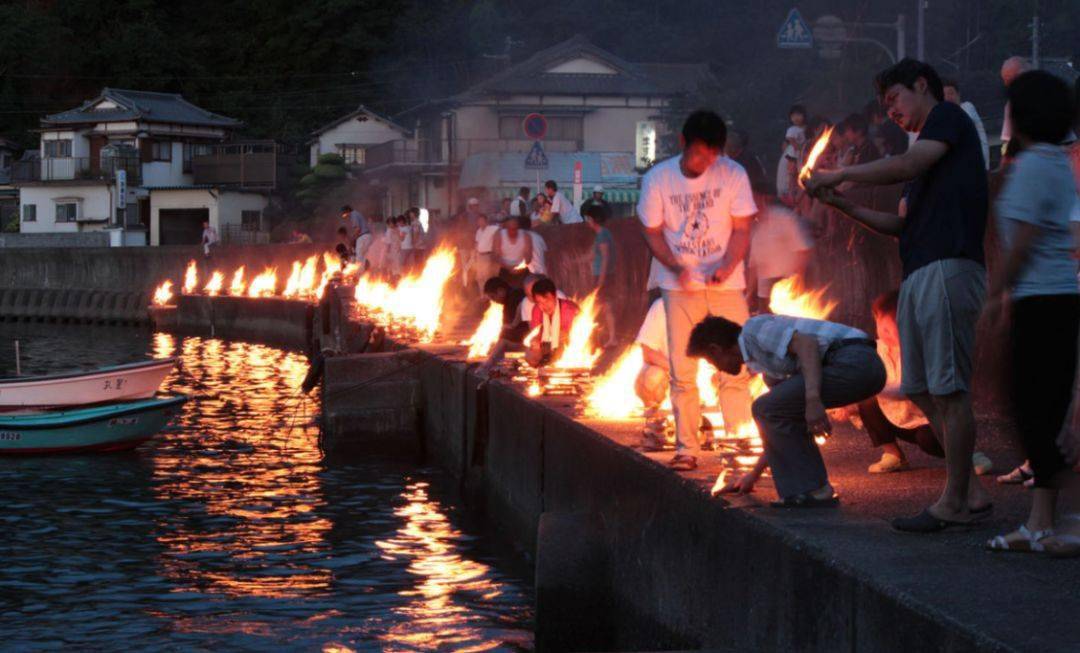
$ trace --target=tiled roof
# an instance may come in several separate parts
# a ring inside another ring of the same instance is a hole
[[[99,96],[74,109],[47,116],[41,120],[44,126],[64,124],[94,123],[139,120],[167,123],[233,128],[243,125],[240,121],[207,111],[187,101],[178,94],[105,88]],[[108,100],[118,105],[115,109],[95,110],[91,107],[103,100]]]
[[[717,81],[705,64],[682,64],[630,63],[596,46],[580,34],[535,54],[524,61],[510,67],[475,85],[457,98],[462,101],[480,96],[506,94],[577,95],[676,95],[692,91],[703,85],[716,85]],[[550,73],[545,71],[558,64],[579,57],[595,60],[615,70],[615,74]]]

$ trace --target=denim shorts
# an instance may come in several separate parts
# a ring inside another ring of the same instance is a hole
[[[932,262],[912,272],[901,284],[897,316],[901,348],[902,374],[901,390],[906,394],[946,395],[961,391],[970,392],[977,324],[986,292],[986,270],[982,264],[968,259],[945,259]]]

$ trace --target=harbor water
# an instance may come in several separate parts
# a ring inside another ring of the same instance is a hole
[[[120,328],[11,324],[0,327],[0,372],[14,374],[14,340],[20,342],[23,375],[138,360],[148,356],[178,356],[183,365],[166,380],[165,389],[193,396],[173,426],[148,443],[128,453],[0,458],[0,650],[175,650],[452,651],[532,650],[532,600],[528,566],[493,543],[479,523],[455,503],[453,480],[436,470],[388,460],[324,458],[319,447],[317,392],[305,397],[297,391],[308,369],[304,356],[267,346]]]

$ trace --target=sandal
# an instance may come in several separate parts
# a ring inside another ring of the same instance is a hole
[[[1007,535],[998,535],[986,542],[986,549],[993,551],[1020,552],[1027,553],[1036,552],[1040,553],[1046,550],[1041,540],[1053,535],[1053,528],[1031,532],[1026,525],[1022,525],[1014,532],[1019,534],[1020,538],[1011,541],[1007,539]]]
[[[668,467],[675,471],[694,471],[697,467],[696,459],[694,456],[683,454],[676,454],[668,463]]]
[[[1055,558],[1069,558],[1080,557],[1080,536],[1069,534],[1063,534],[1059,535],[1053,535],[1044,540],[1039,542],[1046,553]]]
[[[894,530],[901,532],[923,534],[937,533],[953,527],[963,527],[970,526],[972,522],[964,522],[941,519],[933,515],[927,508],[920,513],[912,517],[902,517],[893,519],[891,525]]]
[[[999,476],[996,479],[999,484],[1022,484],[1034,478],[1033,472],[1025,463],[1017,467],[1007,474]]]
[[[771,502],[769,505],[775,508],[813,508],[834,507],[839,504],[839,497],[835,493],[826,498],[819,498],[810,493],[802,493],[782,498],[781,500]]]

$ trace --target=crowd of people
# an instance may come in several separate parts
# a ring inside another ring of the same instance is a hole
[[[975,336],[979,319],[1008,330],[1009,395],[1026,462],[997,480],[1032,485],[1032,511],[1023,526],[986,542],[990,549],[1080,555],[1080,520],[1057,519],[1059,494],[1080,495],[1075,446],[1067,427],[1077,365],[1080,307],[1077,280],[1080,145],[1062,146],[1075,139],[1076,92],[1060,79],[1010,60],[1001,71],[1008,95],[1002,171],[1005,181],[994,207],[1003,252],[988,278],[983,242],[991,207],[989,143],[976,108],[962,99],[957,81],[942,80],[930,65],[906,58],[875,77],[878,100],[834,125],[795,104],[781,146],[774,189],[744,132],[731,130],[714,111],[695,111],[682,124],[679,154],[656,164],[643,177],[637,214],[652,259],[647,290],[657,293],[636,336],[644,362],[634,387],[646,410],[640,446],[652,452],[674,448],[670,468],[692,471],[712,438],[704,436],[697,380],[699,358],[711,361],[725,430],[754,422],[764,442],[764,454],[752,470],[726,484],[724,492],[749,492],[766,468],[771,468],[780,508],[831,506],[840,500],[814,438],[832,433],[828,410],[846,407],[881,455],[869,473],[898,473],[910,467],[902,442],[945,460],[945,481],[939,498],[917,514],[895,517],[892,527],[903,532],[932,533],[985,520],[994,511],[990,495],[980,480],[994,465],[975,445],[977,430],[971,398]],[[526,186],[489,216],[473,197],[462,214],[474,231],[463,282],[503,309],[501,338],[480,370],[486,373],[509,350],[523,351],[529,364],[540,366],[558,356],[581,309],[548,273],[545,241],[536,226],[585,221],[593,236],[592,276],[606,345],[616,345],[614,277],[618,274],[616,242],[606,224],[611,212],[600,186],[578,210],[551,180],[534,197]],[[873,231],[899,239],[901,286],[873,301],[876,335],[838,323],[769,313],[769,294],[776,283],[805,271],[814,245],[805,218],[826,207]],[[394,277],[415,266],[427,241],[415,210],[372,226],[346,205],[339,249],[377,273]],[[896,185],[905,187],[899,205],[889,212],[859,206],[844,192],[853,186]],[[815,140],[831,128],[831,141],[807,179],[797,177]],[[762,374],[769,391],[751,401],[750,375]],[[661,406],[670,394],[674,433]]]

